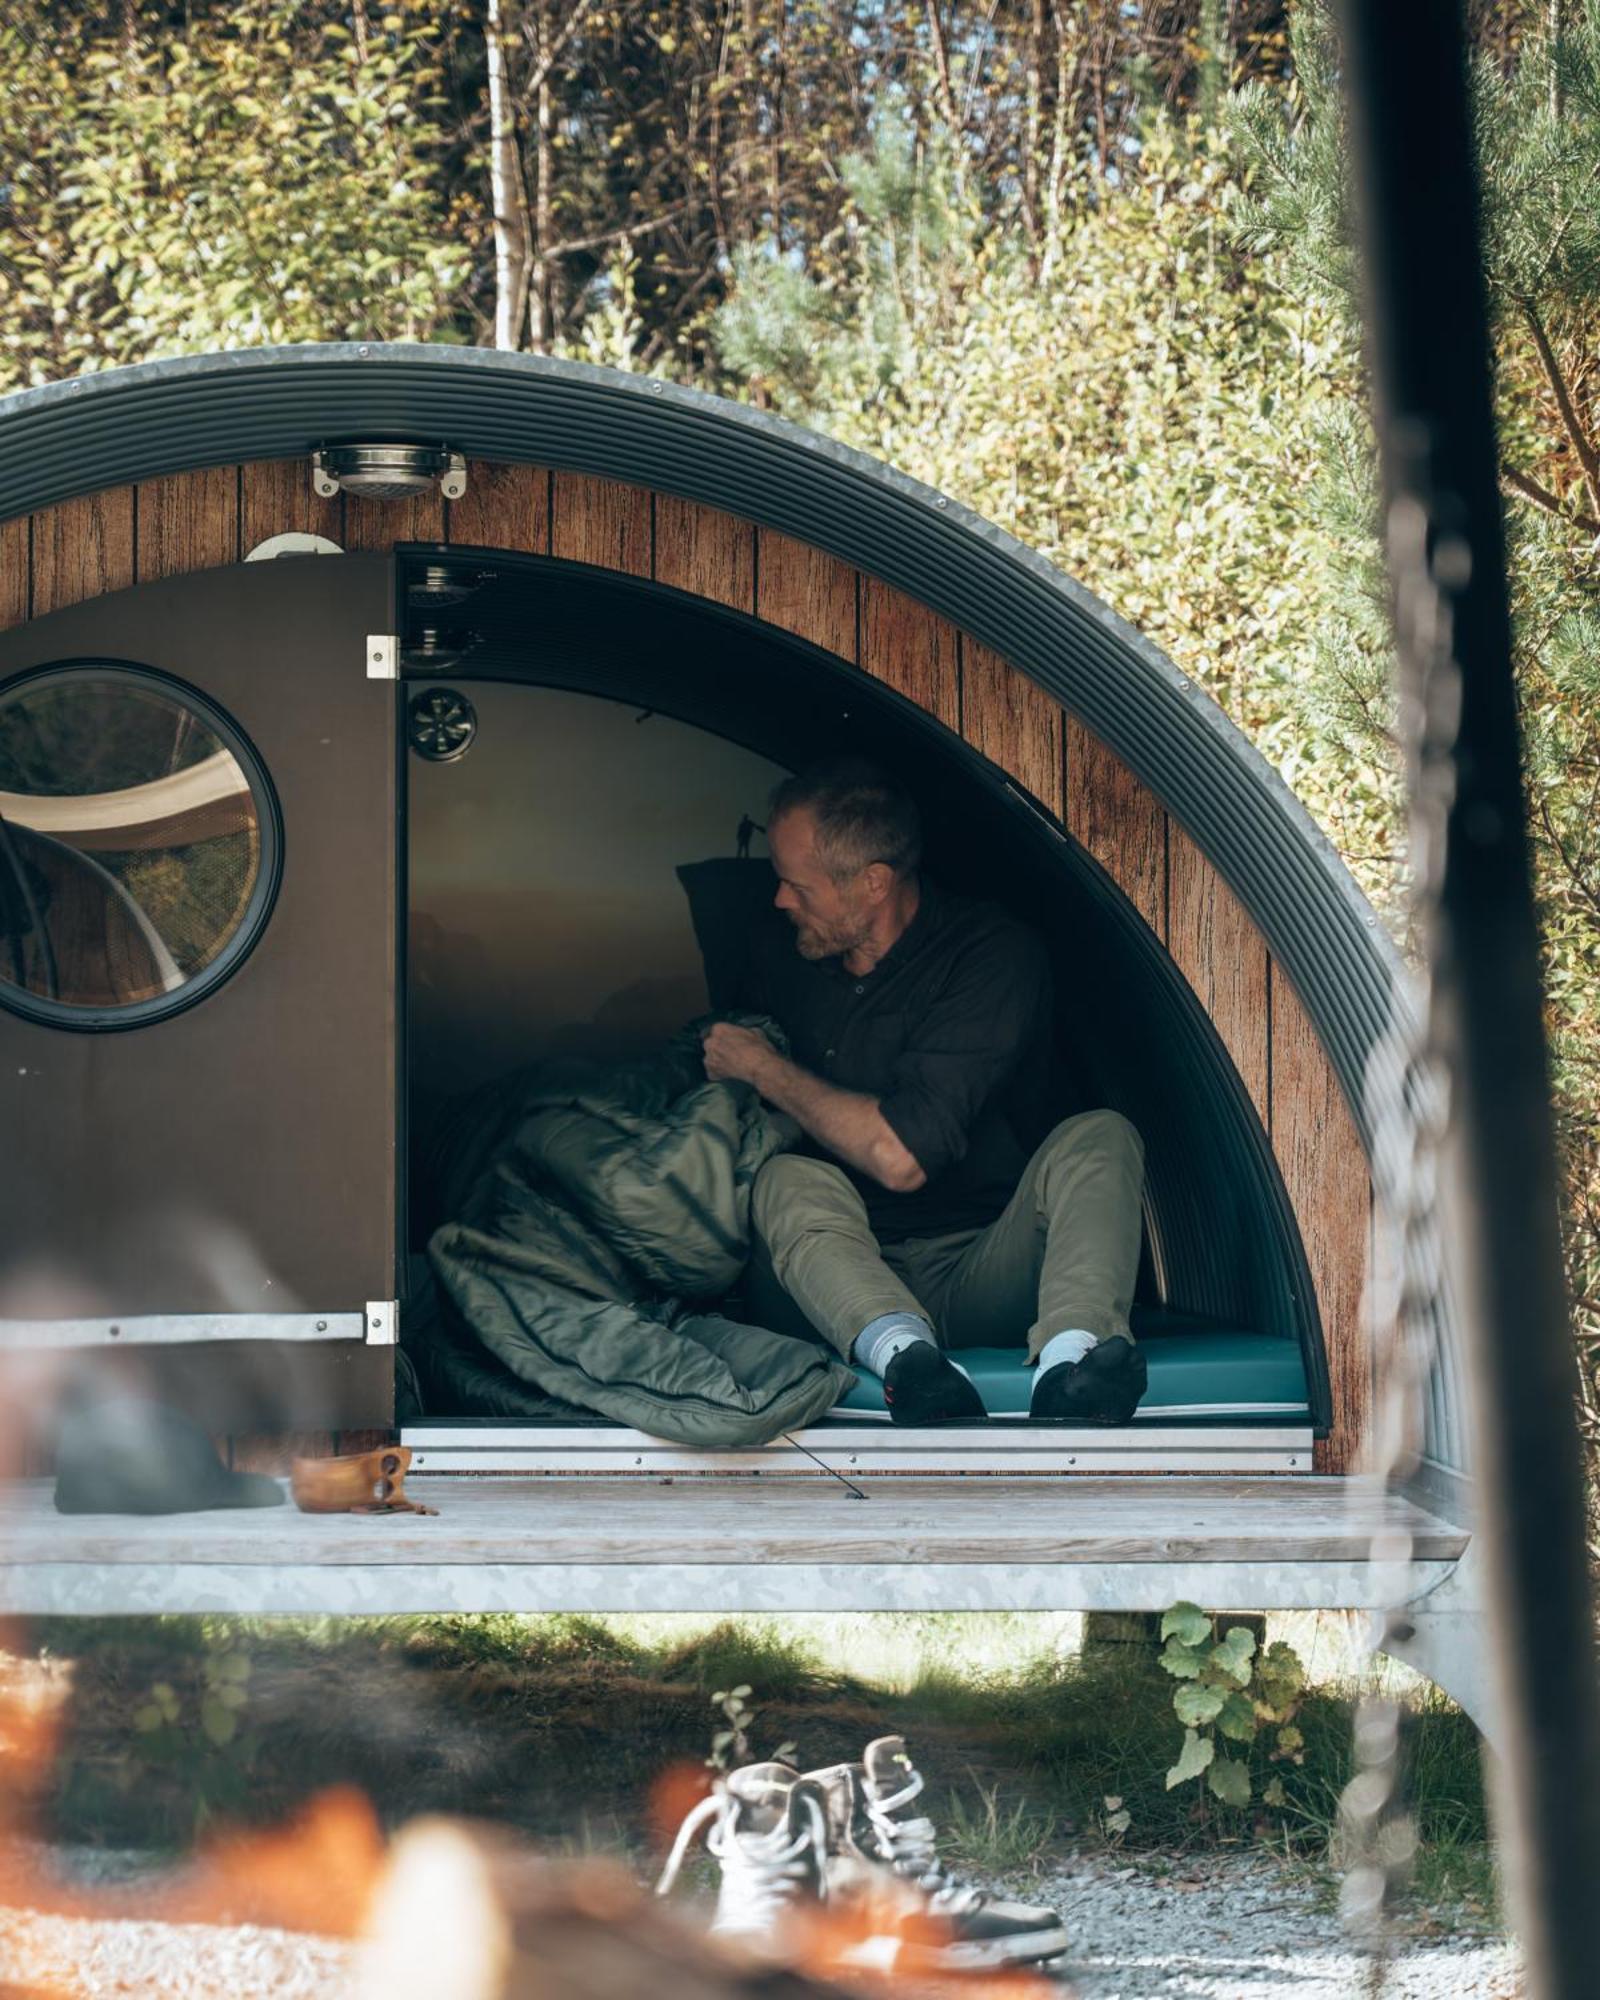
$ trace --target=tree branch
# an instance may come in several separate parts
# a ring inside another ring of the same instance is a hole
[[[938,0],[926,0],[925,8],[934,60],[941,111],[953,138],[960,138],[963,129],[961,118],[954,97],[945,31],[939,13]]]
[[[573,9],[551,40],[549,49],[543,52],[537,66],[524,86],[524,96],[528,97],[541,88],[548,79],[560,54],[576,32],[591,8],[594,0],[577,0]]]
[[[1572,513],[1557,495],[1527,474],[1512,468],[1504,468],[1502,474],[1506,485],[1545,511],[1591,535],[1600,535],[1600,518],[1584,512]]]
[[[1600,516],[1600,456],[1584,427],[1573,402],[1569,387],[1537,310],[1530,299],[1522,299],[1520,304],[1563,423],[1581,465],[1593,512]]]

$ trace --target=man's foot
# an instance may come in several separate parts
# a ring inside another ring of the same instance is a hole
[[[807,1774],[827,1798],[828,1828],[827,1894],[847,1932],[851,1907],[871,1913],[857,1956],[879,1970],[907,1973],[969,1973],[1044,1962],[1063,1954],[1069,1940],[1057,1911],[992,1898],[952,1876],[937,1855],[935,1828],[927,1816],[906,1811],[925,1785],[906,1752],[903,1739],[891,1735],[868,1744],[860,1764],[845,1764]]]
[[[1031,1420],[1055,1423],[1121,1425],[1130,1421],[1149,1384],[1146,1357],[1133,1343],[1115,1336],[1101,1341],[1076,1363],[1060,1362],[1040,1370],[1031,1396],[1029,1413]]]
[[[902,1349],[888,1365],[883,1377],[883,1394],[893,1422],[905,1425],[942,1425],[986,1423],[988,1414],[972,1381],[931,1341],[918,1340]]]

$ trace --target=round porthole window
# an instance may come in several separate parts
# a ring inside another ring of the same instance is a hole
[[[73,1028],[120,1028],[144,1024],[193,1003],[238,968],[265,924],[277,885],[281,845],[277,805],[261,762],[236,727],[197,691],[149,669],[109,662],[74,662],[31,672],[0,687],[0,1004],[40,1021]]]

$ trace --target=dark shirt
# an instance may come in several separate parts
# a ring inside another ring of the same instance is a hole
[[[882,1115],[925,1172],[925,1185],[911,1192],[892,1192],[812,1141],[803,1150],[838,1163],[862,1193],[874,1232],[883,1243],[986,1225],[1002,1211],[1051,1119],[1051,1013],[1050,969],[1042,937],[996,906],[947,894],[924,878],[911,924],[871,972],[856,978],[838,957],[813,961],[801,957],[789,918],[774,910],[753,936],[744,1005],[772,1014],[789,1036],[793,1058],[804,1068],[841,1088],[877,1097]]]

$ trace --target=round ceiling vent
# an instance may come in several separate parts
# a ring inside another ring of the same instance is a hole
[[[412,696],[408,710],[408,739],[411,747],[419,757],[431,762],[454,761],[465,754],[477,734],[477,717],[471,701],[457,690],[435,686]]]

